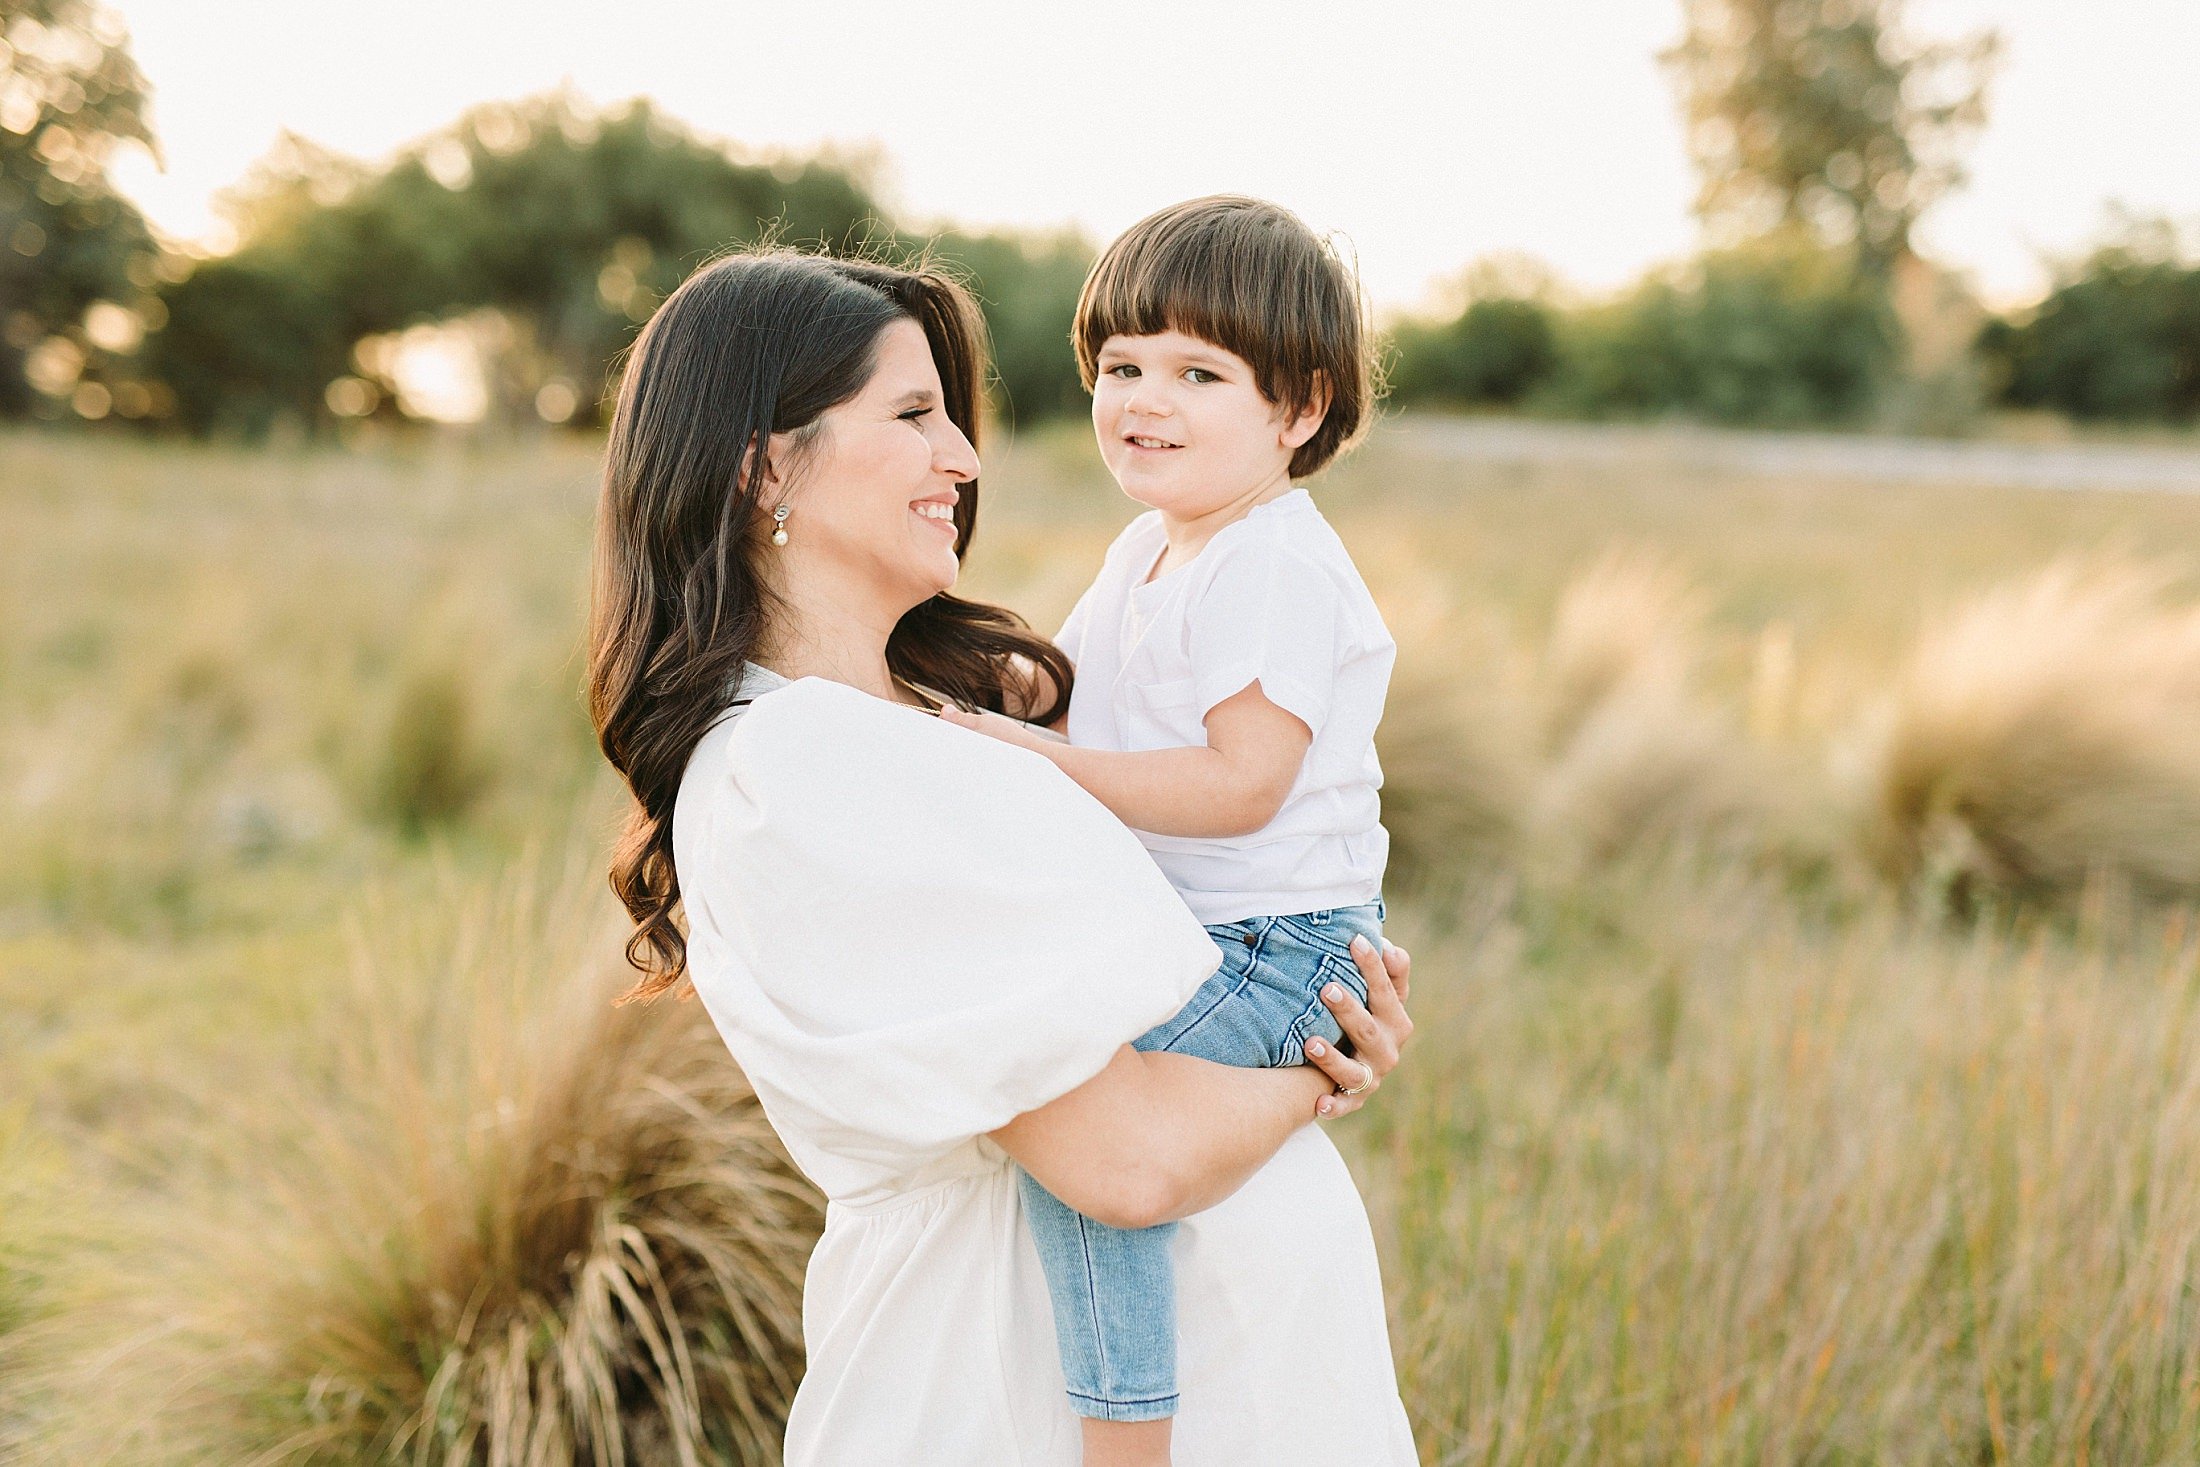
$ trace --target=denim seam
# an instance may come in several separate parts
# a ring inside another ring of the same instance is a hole
[[[1198,1016],[1171,1037],[1161,1049],[1165,1052],[1174,1052],[1181,1043],[1192,1035],[1227,1002],[1243,993],[1251,981],[1250,972],[1239,975],[1236,984],[1225,992],[1218,994]]]
[[[1180,1403],[1180,1394],[1174,1393],[1157,1397],[1149,1397],[1118,1401],[1069,1390],[1068,1395],[1074,1406],[1094,1408],[1089,1410],[1079,1409],[1077,1414],[1088,1418],[1116,1421],[1141,1421],[1167,1418],[1176,1414]]]
[[[1086,1274],[1088,1307],[1090,1312],[1090,1324],[1097,1366],[1096,1374],[1099,1381],[1106,1382],[1110,1375],[1106,1350],[1106,1333],[1098,1307],[1098,1286],[1094,1271],[1094,1255],[1089,1229],[1093,1224],[1082,1212],[1076,1214],[1081,1254]]]
[[[1345,934],[1341,941],[1333,934],[1300,921],[1296,916],[1279,916],[1272,920],[1309,945],[1350,961],[1350,943],[1353,936],[1359,935],[1358,929],[1353,929]]]

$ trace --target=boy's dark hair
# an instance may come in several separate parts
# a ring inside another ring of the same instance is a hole
[[[1313,436],[1295,451],[1287,470],[1294,479],[1314,474],[1357,438],[1373,415],[1372,339],[1358,282],[1334,249],[1288,210],[1245,195],[1214,195],[1170,206],[1136,223],[1106,248],[1082,287],[1071,335],[1086,390],[1095,386],[1097,353],[1111,335],[1153,335],[1173,328],[1224,348],[1249,362],[1262,396],[1298,415],[1330,393],[1325,417]]]

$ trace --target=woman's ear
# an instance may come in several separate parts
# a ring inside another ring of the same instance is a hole
[[[1294,450],[1306,443],[1319,429],[1325,418],[1332,398],[1331,385],[1325,373],[1316,372],[1309,405],[1286,421],[1279,436],[1281,446]]]
[[[781,482],[778,461],[784,449],[785,434],[766,435],[759,433],[752,435],[744,456],[738,489],[765,497],[775,493]],[[762,470],[761,482],[757,476],[760,463]]]

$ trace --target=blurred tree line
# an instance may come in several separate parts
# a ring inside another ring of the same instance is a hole
[[[99,377],[136,345],[140,318],[119,302],[151,299],[161,259],[144,219],[107,184],[107,164],[118,147],[155,145],[146,114],[147,85],[127,50],[125,32],[113,15],[87,0],[0,0],[0,418],[22,417],[42,405],[70,403],[91,417],[105,413],[112,399]]]
[[[147,339],[145,367],[174,390],[177,420],[191,429],[260,429],[274,419],[397,413],[402,395],[391,337],[423,322],[458,321],[491,369],[491,415],[589,426],[601,418],[616,357],[662,299],[696,266],[723,249],[768,238],[838,252],[906,256],[927,248],[975,278],[997,340],[1003,407],[1060,410],[1079,389],[1062,344],[1067,311],[1091,255],[1073,240],[944,235],[931,242],[904,237],[884,219],[860,162],[829,157],[744,163],[641,100],[605,113],[563,93],[481,107],[375,170],[291,139],[228,200],[240,247],[200,265],[166,291],[167,326]]]
[[[981,297],[995,341],[998,410],[1023,421],[1083,412],[1085,402],[1065,337],[1093,245],[1075,233],[912,231],[887,220],[862,157],[745,158],[638,100],[607,112],[564,92],[482,106],[376,167],[288,138],[222,201],[234,247],[205,260],[163,250],[105,172],[116,148],[156,145],[122,26],[94,0],[0,1],[0,418],[119,416],[204,432],[262,433],[275,425],[442,415],[407,373],[408,353],[425,338],[474,362],[478,399],[451,415],[581,426],[599,424],[619,354],[662,297],[705,258],[757,239],[898,257],[923,252],[961,272]],[[1929,42],[1910,33],[1899,0],[1683,0],[1686,36],[1667,54],[1698,173],[1703,249],[1605,300],[1573,300],[1532,263],[1488,261],[1467,275],[1453,309],[1396,323],[1389,381],[1401,405],[1483,406],[1581,416],[1685,416],[1730,423],[1953,426],[1983,406],[2039,407],[2089,419],[2200,419],[2200,263],[2167,225],[2128,220],[2091,256],[2063,265],[2049,298],[2020,316],[1991,320],[1956,282],[1910,247],[1917,218],[1962,180],[1961,150],[1982,123],[1995,37]]]
[[[1400,324],[1392,392],[1400,403],[1523,409],[1575,416],[1680,415],[1736,424],[1953,427],[1987,406],[2046,409],[2089,420],[2200,423],[2200,257],[2167,221],[2121,218],[2091,255],[2059,265],[2051,294],[2031,310],[1991,318],[1953,275],[1918,257],[1910,238],[1920,215],[1963,182],[1962,150],[1986,119],[1986,83],[2001,48],[1996,34],[1930,41],[1910,32],[1900,0],[1682,0],[1687,34],[1664,58],[1674,74],[1700,187],[1696,205],[1706,244],[1697,258],[1655,271],[1611,301],[1580,302],[1518,269],[1471,272],[1454,313]]]

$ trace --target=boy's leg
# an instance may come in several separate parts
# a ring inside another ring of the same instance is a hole
[[[1167,1417],[1145,1422],[1104,1421],[1092,1418],[1082,1419],[1082,1467],[1167,1467],[1170,1461],[1172,1419]]]
[[[1176,1315],[1171,1247],[1175,1224],[1131,1231],[1110,1228],[1074,1212],[1019,1168],[1019,1181],[1030,1227],[1050,1290],[1064,1379],[1073,1406],[1084,1418],[1089,1463],[1166,1461],[1167,1419],[1176,1410]],[[1273,918],[1210,927],[1224,961],[1179,1014],[1132,1042],[1142,1051],[1167,1050],[1252,1068],[1274,1063],[1280,1028],[1290,1025],[1289,1010],[1278,1012],[1275,995],[1252,993],[1251,973],[1273,925]]]
[[[1073,1407],[1081,1416],[1114,1423],[1155,1421],[1172,1415],[1177,1409],[1175,1303],[1171,1246],[1176,1224],[1133,1230],[1113,1229],[1075,1212],[1019,1168],[1018,1178],[1030,1227],[1050,1291],[1065,1384]]]
[[[1177,1407],[1174,1276],[1170,1250],[1175,1224],[1134,1231],[1112,1229],[1076,1213],[1019,1168],[1018,1178],[1027,1218],[1049,1288],[1064,1379],[1074,1409],[1088,1421],[1118,1424],[1167,1420]],[[1242,981],[1244,956],[1225,947],[1225,960],[1178,1016],[1132,1042],[1140,1050],[1174,1049],[1173,1037],[1203,1027],[1202,1016],[1228,1007],[1224,1001]],[[1143,1433],[1103,1432],[1106,1450],[1136,1446]]]

